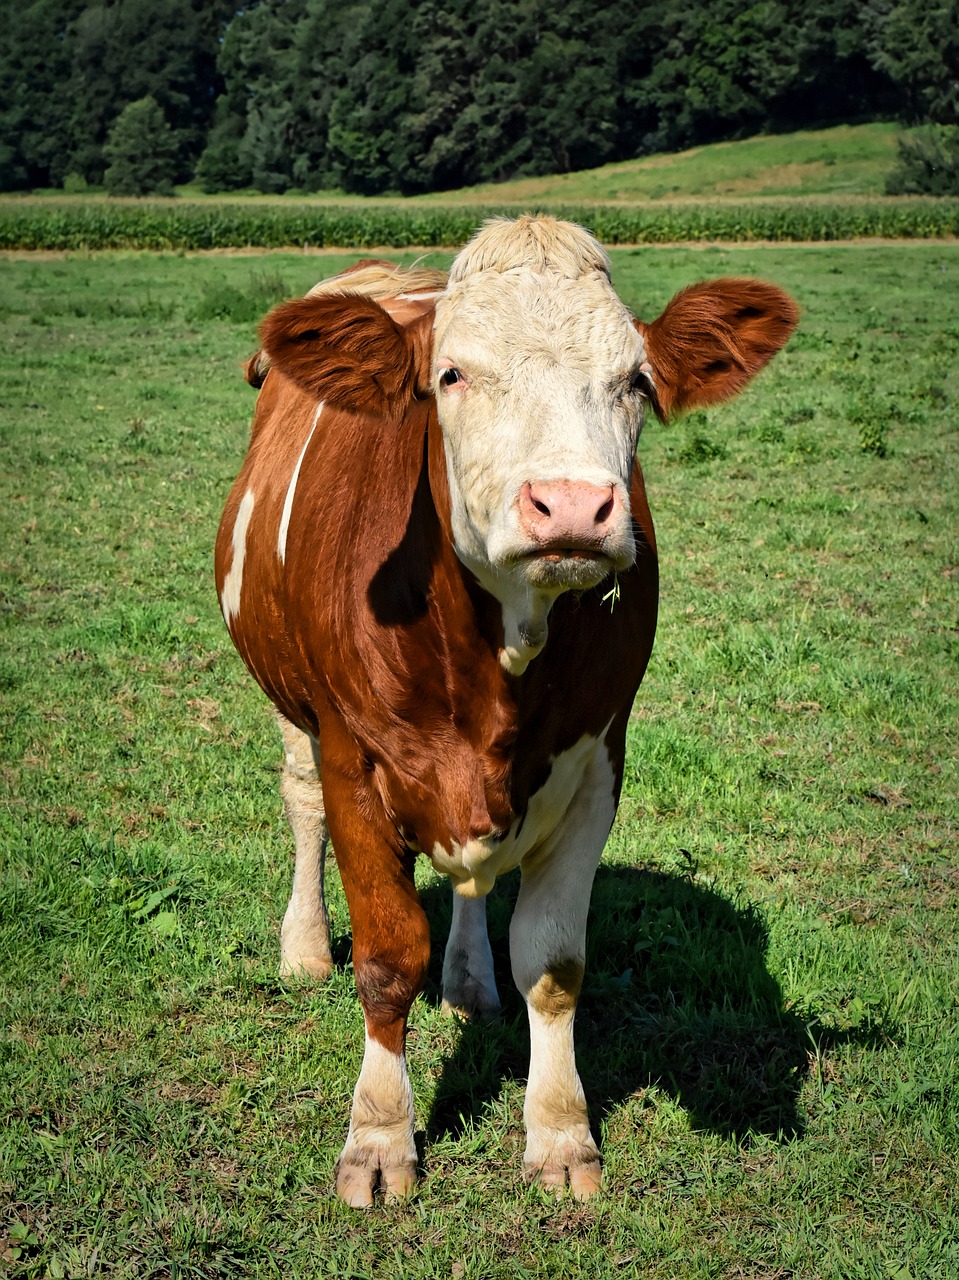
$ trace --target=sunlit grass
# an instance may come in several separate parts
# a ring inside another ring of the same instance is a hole
[[[776,279],[800,299],[804,319],[795,340],[740,401],[666,429],[650,424],[640,446],[664,564],[662,616],[654,659],[631,721],[624,798],[594,895],[586,986],[578,1022],[581,1070],[606,1161],[607,1192],[585,1207],[522,1188],[520,1170],[526,1030],[505,954],[512,882],[498,885],[490,910],[505,1020],[492,1030],[460,1029],[440,1016],[437,988],[449,893],[425,864],[418,875],[437,945],[430,987],[413,1009],[410,1061],[422,1139],[424,1184],[411,1205],[357,1216],[330,1196],[364,1033],[349,966],[349,921],[334,868],[330,880],[337,972],[317,993],[277,983],[278,924],[289,883],[289,841],[279,817],[274,726],[223,631],[212,588],[211,550],[220,508],[245,450],[254,393],[241,380],[259,309],[352,259],[129,256],[0,262],[6,377],[0,399],[0,852],[0,1108],[0,1255],[22,1275],[270,1275],[778,1277],[954,1277],[959,1271],[957,1121],[959,596],[959,430],[959,252],[955,246],[655,249],[613,253],[616,282],[634,312],[651,318],[691,278],[746,273]],[[881,429],[885,457],[862,445],[863,414]]]

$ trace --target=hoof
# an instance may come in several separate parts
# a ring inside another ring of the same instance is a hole
[[[586,1164],[574,1165],[568,1168],[562,1164],[549,1164],[538,1167],[526,1166],[526,1177],[531,1184],[539,1186],[554,1193],[558,1198],[567,1188],[567,1174],[569,1189],[575,1199],[582,1201],[588,1200],[601,1189],[602,1173],[600,1160],[596,1160]]]
[[[370,1208],[374,1202],[374,1194],[379,1188],[388,1204],[408,1198],[415,1188],[416,1178],[415,1164],[407,1163],[385,1166],[348,1163],[341,1160],[337,1170],[336,1191],[339,1198],[352,1208]]]
[[[301,981],[317,984],[324,982],[331,976],[333,965],[330,956],[298,956],[294,958],[283,956],[280,961],[279,970],[279,977],[283,980]]]
[[[492,1024],[500,1020],[501,1006],[497,997],[493,1003],[487,998],[460,998],[456,997],[448,998],[444,996],[442,1003],[442,1012],[447,1016],[470,1022]]]

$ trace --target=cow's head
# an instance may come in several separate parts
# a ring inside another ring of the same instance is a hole
[[[356,296],[311,297],[287,304],[267,319],[261,336],[270,359],[319,398],[361,412],[401,412],[410,395],[434,393],[446,450],[454,542],[458,556],[504,607],[504,666],[518,675],[544,644],[550,606],[563,591],[589,589],[633,564],[635,548],[628,493],[634,456],[647,405],[663,420],[685,409],[713,404],[738,392],[783,345],[797,322],[797,307],[779,288],[749,280],[716,280],[682,290],[652,324],[633,320],[610,284],[608,258],[594,238],[578,226],[545,216],[488,222],[454,260],[446,289],[437,298],[432,336],[424,322],[401,328],[372,300]]]

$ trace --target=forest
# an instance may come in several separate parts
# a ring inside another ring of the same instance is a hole
[[[255,0],[241,8],[230,0],[99,0],[27,0],[0,34],[0,191],[105,188],[114,195],[172,191],[175,184],[195,181],[207,192],[254,188],[264,192],[341,190],[366,194],[426,192],[518,176],[568,171],[749,134],[872,119],[959,125],[959,3],[955,0],[765,0],[751,5],[734,0],[574,0],[557,6],[542,0],[383,0],[378,4],[331,0]],[[130,186],[129,157],[149,157],[149,175]]]

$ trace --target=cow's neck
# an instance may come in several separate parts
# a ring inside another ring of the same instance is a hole
[[[466,568],[483,590],[500,605],[503,639],[497,655],[504,670],[513,677],[522,675],[531,661],[540,654],[547,640],[549,613],[557,597],[555,592],[538,591],[527,585],[516,583],[504,576],[484,573],[483,567],[466,564]],[[436,510],[445,533],[451,545],[455,547],[452,524],[452,507],[446,451],[441,427],[434,405],[429,416],[428,464],[430,485]]]

